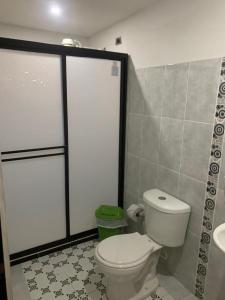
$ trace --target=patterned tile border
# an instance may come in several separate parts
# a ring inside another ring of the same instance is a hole
[[[221,156],[224,136],[225,114],[225,58],[223,58],[221,68],[220,82],[217,101],[216,105],[216,109],[214,125],[214,129],[211,148],[211,155],[209,163],[208,177],[207,181],[205,203],[201,236],[198,261],[196,277],[195,291],[195,295],[200,299],[204,299],[205,293],[205,287],[207,274],[209,251],[211,243],[213,226],[213,222],[215,209],[215,205],[219,176],[221,160]]]

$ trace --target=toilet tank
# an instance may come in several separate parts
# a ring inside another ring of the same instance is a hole
[[[145,226],[147,235],[155,241],[161,245],[169,247],[178,247],[183,245],[186,231],[190,214],[191,209],[189,205],[174,197],[168,194],[157,189],[145,191],[143,197],[145,209]]]

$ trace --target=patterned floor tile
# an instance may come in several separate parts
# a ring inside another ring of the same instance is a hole
[[[39,288],[33,289],[29,287],[31,286],[28,286],[28,290],[30,294],[31,299],[36,300],[42,299],[42,295],[43,297],[41,290],[37,289]]]
[[[85,288],[83,282],[80,280],[73,281],[73,278],[70,279],[72,280],[71,284],[75,291],[85,290]]]
[[[162,300],[174,300],[174,298],[170,295],[168,294],[163,297],[162,296]]]
[[[31,300],[107,300],[106,293],[106,278],[100,271],[96,263],[94,253],[97,241],[90,241],[82,244],[76,245],[60,251],[26,262],[21,265],[26,283],[30,294]],[[164,288],[160,287],[148,300],[173,300]]]
[[[75,254],[74,256],[74,251],[71,252],[66,254],[68,263],[72,264],[73,263],[77,262],[78,260],[77,256]]]
[[[54,295],[55,294],[49,293],[51,294],[46,294],[41,297],[38,299],[36,300],[55,300],[56,299]]]
[[[60,251],[59,251],[55,253],[55,256],[52,255],[50,258],[51,253],[49,256],[49,260],[50,260],[52,264],[56,264],[62,262],[62,261],[66,261],[67,260],[67,256],[64,252]]]

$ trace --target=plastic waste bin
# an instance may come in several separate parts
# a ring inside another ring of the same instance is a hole
[[[102,240],[108,237],[115,235],[121,234],[124,227],[128,225],[125,219],[124,211],[122,208],[115,206],[105,205],[101,205],[100,207],[96,209],[95,215],[98,228],[99,235],[99,239]]]

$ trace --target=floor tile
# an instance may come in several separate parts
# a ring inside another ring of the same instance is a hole
[[[14,267],[14,272],[13,289],[23,296],[22,285],[27,293],[26,297],[14,298],[17,300],[99,300],[107,300],[106,293],[106,279],[104,275],[99,269],[96,263],[94,253],[98,241],[91,241],[76,245],[68,248],[24,263],[18,266]],[[160,276],[160,282],[161,286],[147,300],[195,300],[187,297],[191,294],[175,279],[171,276]]]
[[[99,291],[95,291],[95,292],[89,294],[89,299],[87,300],[107,300],[109,299],[105,296],[107,295],[102,295]]]
[[[174,300],[174,298],[170,295],[168,294],[164,296],[163,295],[162,300]]]
[[[184,300],[198,300],[194,295],[190,294],[190,295],[184,298]]]
[[[168,293],[166,290],[164,290],[166,289],[160,286],[157,290],[156,293],[159,297],[163,297],[169,294]]]
[[[160,280],[160,285],[163,286],[174,299],[175,300],[179,300],[183,299],[188,295],[191,293],[175,278],[175,277],[167,275],[164,275],[158,274],[159,282]]]

